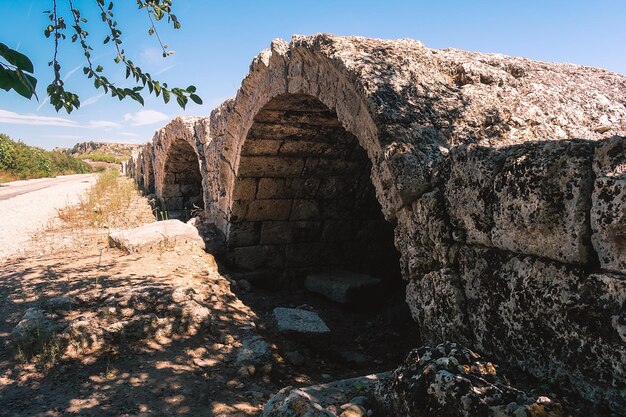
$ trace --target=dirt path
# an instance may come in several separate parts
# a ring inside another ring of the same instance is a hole
[[[96,178],[96,174],[83,174],[81,175],[62,176],[55,178],[48,178],[7,183],[0,186],[0,234],[0,260],[19,254],[24,252],[26,242],[37,232],[48,226],[51,220],[55,219],[58,209],[77,202],[81,193],[94,183]]]

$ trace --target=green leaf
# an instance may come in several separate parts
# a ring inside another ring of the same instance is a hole
[[[12,88],[13,84],[13,79],[9,73],[13,71],[0,67],[0,89],[2,89],[6,91],[8,91]]]
[[[97,72],[102,72],[103,70],[103,69],[102,65],[98,65],[96,69],[94,70]]]
[[[0,42],[0,56],[6,59],[6,61],[20,69],[27,72],[32,73],[34,72],[33,64],[29,58],[25,55],[8,47],[4,44]]]
[[[187,87],[186,91],[190,93],[195,93],[196,91],[196,87],[192,85],[191,85]]]
[[[185,109],[185,107],[187,103],[188,99],[185,96],[179,95],[177,97],[177,102],[181,108]]]
[[[194,94],[192,94],[188,97],[197,104],[200,105],[204,102],[202,100],[198,95]]]
[[[170,91],[168,90],[164,89],[162,90],[164,103],[167,104],[169,102],[170,98]]]

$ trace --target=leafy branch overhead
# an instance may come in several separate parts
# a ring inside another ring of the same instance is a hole
[[[149,73],[144,71],[127,58],[123,45],[122,34],[114,15],[114,2],[104,0],[94,0],[98,8],[101,21],[106,27],[107,35],[101,43],[115,47],[116,56],[113,62],[124,66],[126,78],[136,84],[131,87],[120,87],[111,82],[105,75],[104,67],[100,65],[94,66],[92,59],[92,48],[86,25],[89,21],[74,4],[76,0],[66,0],[71,17],[67,20],[60,14],[57,0],[52,0],[52,8],[45,11],[50,21],[43,34],[54,41],[54,55],[48,66],[52,66],[54,78],[46,89],[50,101],[57,111],[63,108],[68,113],[81,106],[78,95],[66,90],[61,75],[61,65],[58,59],[60,43],[70,37],[70,42],[79,44],[86,62],[82,72],[93,81],[95,89],[103,89],[105,93],[122,100],[128,97],[144,105],[144,94],[146,87],[149,93],[162,98],[167,104],[173,96],[180,107],[185,108],[189,100],[202,105],[202,100],[196,93],[196,87],[192,85],[185,88],[173,87],[154,79]],[[0,61],[0,87],[6,91],[13,89],[19,94],[29,99],[36,95],[35,90],[37,82],[33,75],[34,70],[32,63],[28,57],[0,43],[0,55],[6,62]],[[171,23],[174,29],[179,29],[181,25],[171,9],[172,0],[136,0],[138,9],[146,11],[149,22],[148,35],[157,37],[164,59],[173,53],[162,41],[157,29],[155,22],[167,19],[167,23]]]

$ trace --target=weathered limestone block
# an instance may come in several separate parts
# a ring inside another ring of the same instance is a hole
[[[529,143],[502,149],[492,149],[475,146],[462,147],[452,152],[450,163],[450,176],[445,185],[445,195],[451,221],[456,228],[456,240],[496,247],[518,253],[531,254],[566,262],[584,264],[589,258],[589,234],[588,215],[593,179],[591,165],[594,149],[593,143],[582,141],[546,141],[548,142]]]
[[[404,279],[408,280],[420,278],[426,272],[438,269],[448,264],[452,255],[452,245],[450,229],[445,214],[445,209],[441,192],[437,190],[424,194],[410,206],[405,207],[398,211],[398,223],[395,229],[395,246],[400,249],[401,255],[400,261]]]
[[[271,245],[256,245],[258,246],[236,247],[229,251],[229,258],[232,263],[237,265],[243,269],[252,271],[254,270],[275,269],[283,267],[284,263],[284,253],[279,247]]]
[[[457,241],[488,246],[492,245],[491,237],[494,226],[494,192],[493,188],[496,175],[501,171],[504,160],[504,156],[500,153],[489,148],[473,145],[458,147],[451,152],[448,163],[450,167],[448,178],[444,186],[446,203],[451,222],[456,231],[453,235]]]
[[[593,194],[591,213],[592,241],[602,267],[608,270],[626,274],[626,137],[615,136],[597,148],[594,161],[594,170],[596,177]]]
[[[588,216],[593,179],[591,161],[594,149],[592,143],[581,141],[551,141],[542,143],[515,147],[508,153],[502,169],[494,181],[494,228],[492,232],[492,241],[494,246],[520,253],[532,254],[570,263],[586,263],[589,255],[589,231]]]
[[[110,247],[116,247],[129,253],[145,251],[161,247],[166,247],[186,244],[197,245],[204,249],[205,245],[203,240],[195,227],[177,220],[165,220],[151,223],[132,229],[118,231],[110,233],[108,240]]]
[[[239,175],[243,177],[289,177],[300,176],[305,162],[302,158],[260,156],[254,157],[246,156],[241,158],[239,169]]]
[[[459,252],[460,276],[465,296],[465,313],[475,338],[474,345],[477,349],[516,364],[539,377],[555,381],[566,381],[594,402],[605,402],[617,410],[626,408],[626,393],[622,388],[626,382],[626,344],[622,338],[626,299],[626,276],[604,274],[588,275],[581,268],[528,256],[518,255],[497,250],[465,246]]]
[[[502,417],[506,416],[527,417],[539,416],[552,417],[565,417],[565,412],[559,404],[546,397],[537,398],[511,386],[509,382],[499,377],[495,365],[483,359],[480,355],[456,343],[446,342],[434,347],[425,346],[410,352],[404,363],[394,371],[389,379],[380,385],[377,394],[388,407],[386,411],[387,415],[421,417]]]
[[[246,217],[247,220],[252,221],[279,220],[287,220],[290,216],[292,204],[292,200],[283,199],[269,200],[264,200],[258,199],[251,202],[249,205]]]
[[[444,269],[426,274],[422,279],[411,280],[406,289],[406,301],[413,317],[420,325],[422,340],[436,343],[452,339],[468,343],[471,339],[471,331],[468,325],[468,318],[465,313],[466,305],[465,294],[458,273],[452,269]]]

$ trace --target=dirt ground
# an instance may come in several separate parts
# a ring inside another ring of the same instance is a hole
[[[0,262],[0,416],[238,416],[257,415],[270,396],[286,385],[302,386],[393,369],[417,342],[405,334],[416,334],[400,293],[389,293],[394,300],[386,309],[349,310],[302,290],[279,291],[255,285],[246,290],[238,288],[222,275],[213,257],[196,247],[172,245],[141,254],[130,254],[108,247],[106,229],[70,228],[61,222],[60,226],[33,237],[27,254]],[[75,339],[65,346],[61,342],[44,345],[44,353],[30,358],[30,352],[16,351],[11,333],[30,307],[41,308],[66,336],[78,330],[89,335],[77,344]],[[332,330],[330,338],[318,342],[287,337],[276,333],[271,311],[277,306],[306,308],[317,311]],[[184,302],[210,312],[210,325],[200,328],[165,330],[157,325],[174,314],[171,300],[182,291],[186,294]],[[259,334],[271,344],[272,368],[260,367],[250,370],[236,361],[244,339]],[[147,201],[137,196],[119,223],[131,227],[153,220]],[[71,301],[50,311],[50,306],[59,297],[68,297]]]

